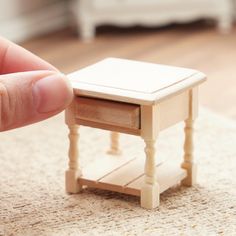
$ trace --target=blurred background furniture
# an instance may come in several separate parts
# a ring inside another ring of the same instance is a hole
[[[223,31],[229,31],[233,18],[233,14],[236,10],[232,5],[236,0],[165,0],[160,1],[154,0],[67,0],[9,0],[7,1],[0,1],[0,34],[16,42],[20,42],[33,37],[67,27],[71,24],[71,17],[74,21],[74,25],[82,39],[92,39],[95,35],[96,27],[103,25],[134,26],[139,25],[153,27],[163,26],[172,23],[186,23],[201,19],[212,19],[217,22],[219,28]]]
[[[16,42],[20,42],[25,40],[36,36],[45,34],[63,28],[65,28],[68,24],[67,17],[68,19],[68,2],[64,0],[33,0],[35,1],[27,0],[8,0],[6,1],[0,1],[0,35],[5,37]]]
[[[143,25],[146,26],[161,26],[173,23],[184,23],[202,19],[212,19],[216,21],[220,30],[227,33],[231,28],[233,17],[233,4],[232,0],[165,0],[160,1],[152,0],[79,0],[73,0],[71,7],[72,12],[75,17],[77,24],[78,32],[82,39],[87,40],[91,39],[95,36],[95,32],[96,27],[105,24],[123,26]]]

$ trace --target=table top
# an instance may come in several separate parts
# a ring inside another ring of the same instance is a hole
[[[68,75],[74,89],[76,95],[90,96],[104,99],[108,99],[145,105],[155,104],[164,99],[186,89],[196,86],[205,80],[206,76],[202,73],[195,70],[177,67],[163,65],[116,58],[107,58],[97,63],[72,73]]]

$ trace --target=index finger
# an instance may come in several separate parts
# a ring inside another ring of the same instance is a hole
[[[57,70],[57,69],[47,62],[32,53],[21,47],[5,39],[0,37],[0,74],[4,74],[11,73],[27,71],[40,70]]]

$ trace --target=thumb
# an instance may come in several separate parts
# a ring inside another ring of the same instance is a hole
[[[70,104],[73,96],[72,90],[65,76],[57,72],[49,71],[34,71],[30,72],[24,72],[0,75],[0,131],[7,130],[23,126],[43,120],[60,112]]]

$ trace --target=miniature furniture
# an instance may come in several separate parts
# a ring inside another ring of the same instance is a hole
[[[85,40],[91,39],[95,36],[96,26],[107,25],[130,26],[134,25],[153,26],[161,26],[173,23],[185,23],[201,19],[212,19],[216,21],[220,30],[224,32],[229,30],[232,26],[233,18],[233,4],[232,0],[170,0],[168,1],[144,0],[72,0],[71,10],[75,18],[79,35]]]
[[[198,110],[198,87],[205,79],[205,75],[194,70],[122,59],[109,58],[68,75],[74,89],[75,99],[66,111],[66,123],[70,129],[69,137],[70,141],[69,154],[69,168],[66,172],[66,192],[71,193],[77,193],[81,191],[83,186],[99,188],[134,195],[141,197],[141,206],[150,209],[159,206],[159,194],[181,181],[183,185],[192,186],[196,180],[196,165],[193,161],[193,126]],[[119,154],[119,132],[139,136],[145,141],[145,152],[146,158],[116,158],[112,156],[105,161],[99,160],[82,170],[79,164],[78,129],[80,125],[103,129],[111,131],[111,147],[109,153],[114,154]],[[181,121],[185,122],[184,160],[181,166],[173,166],[169,163],[160,163],[155,147],[159,132]]]

